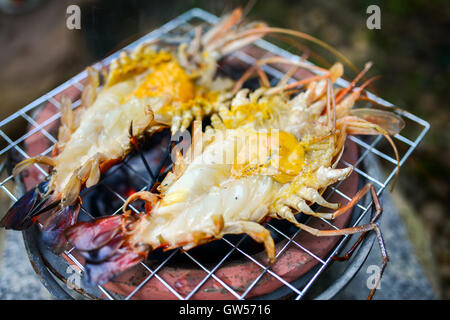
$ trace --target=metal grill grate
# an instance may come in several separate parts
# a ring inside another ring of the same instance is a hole
[[[173,251],[156,266],[152,268],[144,263],[141,264],[148,274],[124,299],[131,299],[150,281],[158,281],[178,299],[190,299],[198,292],[207,281],[211,279],[237,299],[245,299],[262,278],[269,276],[277,279],[293,298],[300,299],[304,297],[306,293],[319,276],[331,263],[331,258],[340,252],[349,236],[342,237],[334,248],[324,259],[320,257],[297,242],[295,238],[302,231],[298,230],[292,234],[287,234],[269,221],[266,226],[281,237],[287,240],[285,244],[277,253],[277,257],[282,256],[289,246],[295,246],[307,253],[316,261],[318,266],[313,272],[306,275],[302,286],[298,286],[286,280],[272,269],[259,261],[251,254],[247,252],[240,246],[246,236],[242,236],[236,243],[226,238],[222,240],[229,248],[227,254],[216,262],[214,266],[206,265],[193,256],[190,252]],[[35,155],[29,155],[22,146],[25,140],[36,134],[40,134],[53,145],[57,141],[47,129],[52,124],[59,121],[60,115],[57,111],[53,116],[40,123],[33,119],[33,112],[50,102],[54,107],[59,108],[58,95],[70,88],[75,89],[81,92],[87,73],[84,71],[0,122],[0,137],[4,139],[7,145],[0,152],[0,157],[13,148],[25,158]],[[374,185],[379,196],[394,176],[397,163],[393,156],[381,151],[381,137],[367,140],[354,136],[348,137],[359,146],[359,157],[355,163],[348,163],[344,161],[344,165],[354,165],[354,170],[364,181],[369,181]],[[193,27],[200,24],[211,25],[218,21],[217,17],[199,9],[192,9],[129,45],[124,49],[131,50],[140,43],[171,34],[179,35],[192,33]],[[177,255],[183,255],[195,266],[204,271],[205,277],[187,294],[180,294],[179,290],[158,274]],[[218,276],[216,272],[232,254],[240,254],[259,267],[259,274],[247,287],[244,292],[238,292],[223,279]],[[425,135],[429,128],[429,123],[407,112],[399,111],[400,115],[405,119],[410,137],[398,134],[394,137],[397,144],[402,144],[407,147],[401,149],[406,151],[401,154],[400,162],[401,166]],[[386,164],[390,169],[383,178],[371,176],[361,165],[363,161],[369,154],[374,155]],[[26,134],[14,140],[4,133],[4,127],[19,119],[27,121],[31,128]],[[257,40],[256,46],[271,53],[294,60],[299,60],[300,58],[264,40]],[[353,226],[359,225],[372,206],[372,201],[366,205],[358,204],[353,213]],[[8,176],[0,182],[0,187],[13,201],[17,200],[11,187],[12,176]],[[251,64],[256,60],[251,56],[241,51],[232,55],[247,64]],[[273,67],[265,66],[265,71],[276,79],[280,79],[282,72]],[[117,295],[102,286],[98,286],[100,291],[107,299],[117,299]],[[99,68],[110,63],[114,59],[120,54],[116,52],[93,67]],[[332,193],[336,193],[350,201],[350,197],[341,191],[340,183],[330,188]],[[84,269],[71,250],[65,253],[70,260],[81,269]],[[124,203],[125,199],[111,187],[104,183],[104,177],[99,184],[103,184],[106,188]],[[393,105],[373,95],[368,93],[369,98],[385,106]],[[343,87],[348,85],[347,81],[340,79],[336,82],[337,86]],[[83,207],[80,215],[92,216]],[[321,219],[332,228],[338,228],[329,221]],[[39,165],[35,165],[43,175],[48,175]],[[51,152],[52,146],[41,154],[47,155]],[[79,100],[73,103],[75,109],[80,104]],[[114,214],[119,213],[122,208],[118,207]],[[129,166],[126,162],[119,166]]]

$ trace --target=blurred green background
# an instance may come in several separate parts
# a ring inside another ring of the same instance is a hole
[[[319,0],[247,1],[196,1],[192,0],[136,1],[79,0],[15,1],[0,0],[2,8],[18,8],[17,12],[10,14],[0,11],[0,94],[2,105],[0,115],[2,119],[77,73],[87,66],[99,60],[135,39],[193,7],[199,7],[218,15],[228,12],[238,6],[251,8],[247,18],[251,20],[263,20],[273,26],[291,28],[308,33],[323,40],[337,49],[350,59],[360,70],[368,60],[375,63],[369,75],[382,75],[381,79],[374,83],[373,88],[379,96],[431,122],[431,130],[403,167],[401,171],[396,192],[409,216],[421,226],[410,234],[413,242],[418,243],[417,250],[425,250],[437,263],[436,267],[425,268],[444,298],[450,298],[450,222],[447,201],[449,197],[450,157],[449,143],[450,139],[448,91],[448,77],[450,73],[450,2],[435,0],[385,1],[365,0],[357,1],[345,0],[335,1]],[[65,23],[67,5],[78,4],[81,9],[81,30],[68,30]],[[369,30],[366,26],[367,6],[377,4],[381,10],[381,30]],[[325,51],[301,41],[330,64],[336,59]],[[16,122],[8,129],[11,136],[20,136],[24,126]],[[431,248],[420,246],[425,234],[431,238]],[[350,70],[346,70],[349,79],[355,75]],[[20,6],[29,3],[29,8]],[[295,51],[295,46],[286,47]]]

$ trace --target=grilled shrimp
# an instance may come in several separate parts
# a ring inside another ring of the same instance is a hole
[[[242,18],[241,10],[237,9],[205,34],[198,28],[194,40],[189,43],[182,43],[174,49],[169,46],[157,46],[158,42],[140,45],[131,53],[123,51],[118,59],[112,62],[106,75],[103,87],[99,90],[100,80],[99,74],[94,68],[88,68],[88,80],[82,93],[81,106],[73,111],[71,100],[63,96],[61,104],[61,123],[58,134],[58,141],[54,148],[52,157],[40,156],[24,160],[15,167],[13,174],[17,175],[32,164],[42,164],[53,168],[49,179],[27,193],[12,206],[0,223],[2,227],[20,230],[27,228],[43,211],[48,213],[38,219],[44,231],[48,231],[44,238],[48,246],[56,251],[61,251],[65,246],[64,229],[76,221],[79,209],[79,195],[81,188],[96,185],[101,175],[113,165],[123,160],[136,145],[137,140],[164,127],[170,127],[173,133],[179,130],[184,131],[190,124],[193,119],[201,119],[214,111],[214,106],[231,95],[233,82],[229,79],[216,76],[217,61],[225,55],[260,38],[263,34],[241,37],[242,32],[265,26],[260,23],[238,25]]]
[[[212,118],[212,125],[203,133],[199,122],[194,122],[192,146],[183,156],[179,153],[172,170],[166,176],[158,188],[159,193],[141,191],[130,196],[124,206],[124,214],[102,218],[89,222],[81,222],[67,230],[66,235],[68,239],[86,260],[85,269],[88,282],[92,284],[104,283],[126,269],[145,259],[150,252],[158,248],[187,250],[230,234],[247,234],[257,242],[263,243],[270,263],[275,261],[276,255],[274,242],[268,230],[261,225],[268,217],[287,220],[300,228],[317,236],[335,236],[376,230],[381,248],[385,246],[375,220],[382,212],[373,186],[368,184],[345,206],[326,201],[321,195],[329,185],[347,178],[353,167],[337,169],[336,165],[342,154],[347,134],[382,134],[388,137],[402,129],[402,119],[391,113],[368,109],[351,109],[364,86],[354,90],[348,88],[334,96],[331,83],[343,74],[342,64],[337,64],[327,71],[325,77],[311,81],[305,91],[293,96],[282,87],[262,88],[250,93],[246,88],[238,91],[228,106],[224,104]],[[332,220],[356,204],[369,191],[374,198],[377,212],[370,224],[338,230],[318,230],[297,221],[294,214],[301,213]],[[137,215],[127,208],[129,204],[138,199],[146,201],[145,211]],[[332,209],[332,213],[314,212],[311,207],[314,203]],[[385,255],[383,263],[389,258]]]

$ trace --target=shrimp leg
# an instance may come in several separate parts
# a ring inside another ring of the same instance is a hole
[[[367,299],[370,300],[373,296],[383,274],[389,260],[389,256],[380,230],[376,223],[383,211],[375,189],[372,184],[368,183],[349,203],[350,206],[344,206],[347,210],[356,205],[357,201],[353,201],[356,199],[360,199],[370,190],[375,207],[375,213],[370,223],[364,225],[334,230],[321,230],[313,228],[305,224],[299,223],[295,218],[291,210],[283,210],[277,213],[278,216],[289,221],[301,229],[316,236],[338,236],[358,233],[363,232],[354,246],[350,249],[351,251],[350,255],[355,250],[357,245],[360,244],[368,232],[373,230],[376,234],[382,257],[382,263],[379,276]],[[336,212],[341,212],[341,210],[337,210]]]
[[[272,263],[276,260],[275,251],[275,247],[273,239],[271,236],[269,231],[258,223],[249,221],[238,221],[236,222],[231,222],[227,223],[226,222],[221,234],[239,234],[244,233],[248,234],[251,238],[260,243],[263,243],[270,263]]]

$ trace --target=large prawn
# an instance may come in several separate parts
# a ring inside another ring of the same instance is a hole
[[[225,17],[205,34],[198,27],[194,40],[188,43],[182,43],[176,47],[158,45],[162,40],[138,46],[131,54],[123,50],[118,59],[113,61],[104,77],[105,81],[102,88],[98,91],[100,82],[99,72],[92,68],[88,68],[88,78],[82,94],[81,106],[74,111],[69,98],[63,96],[61,104],[61,123],[58,135],[58,141],[53,151],[52,157],[40,156],[24,160],[15,167],[12,175],[17,175],[32,164],[42,164],[52,168],[49,179],[28,192],[14,204],[0,222],[0,226],[18,230],[26,229],[37,219],[43,228],[44,241],[57,252],[65,248],[64,229],[76,222],[80,207],[79,194],[81,189],[97,184],[102,173],[115,164],[123,160],[136,145],[136,141],[142,137],[168,126],[174,132],[188,128],[193,119],[201,119],[214,111],[214,107],[220,102],[230,96],[233,83],[230,79],[217,76],[217,62],[221,57],[262,37],[263,33],[241,37],[242,33],[254,28],[264,27],[261,23],[239,24],[242,19],[241,9],[236,9],[233,13]],[[39,216],[43,211],[47,214]]]
[[[391,141],[389,136],[402,129],[402,119],[391,113],[373,109],[353,109],[353,105],[368,82],[353,91],[357,78],[349,87],[334,94],[332,83],[343,74],[343,66],[338,63],[320,77],[311,77],[307,89],[295,96],[288,90],[293,88],[283,80],[277,87],[256,89],[253,93],[246,89],[239,90],[228,105],[222,104],[217,113],[212,116],[211,125],[203,133],[199,122],[194,122],[192,146],[183,156],[179,153],[173,167],[158,187],[158,193],[144,191],[138,192],[129,197],[123,208],[125,214],[101,218],[90,222],[81,222],[67,230],[66,235],[69,240],[86,260],[85,269],[88,282],[92,284],[101,284],[146,258],[149,253],[158,248],[188,250],[199,245],[221,238],[227,234],[247,234],[257,242],[263,243],[270,263],[274,262],[276,255],[274,242],[268,230],[261,225],[268,217],[287,220],[302,229],[317,236],[337,236],[347,234],[375,231],[383,254],[383,271],[388,259],[381,234],[375,223],[382,211],[375,190],[370,183],[365,186],[344,206],[326,201],[322,196],[323,191],[330,185],[347,177],[352,172],[352,167],[338,169],[337,164],[342,154],[347,134],[384,135]],[[298,212],[327,219],[334,219],[352,207],[369,191],[374,199],[376,212],[370,224],[337,230],[318,230],[297,221],[294,215]],[[145,212],[137,214],[128,209],[129,204],[139,199],[146,201]],[[311,207],[314,203],[332,209],[333,213],[315,212]]]

